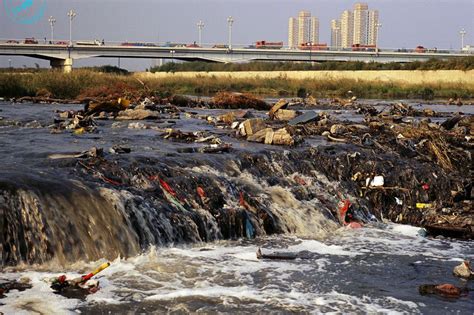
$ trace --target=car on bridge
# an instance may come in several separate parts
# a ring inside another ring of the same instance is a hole
[[[157,45],[153,43],[135,42],[124,42],[120,44],[122,45],[120,46],[125,46],[142,47],[157,47]]]
[[[6,43],[9,44],[19,44],[20,42],[16,40],[7,40]]]
[[[352,51],[376,51],[376,45],[369,45],[357,44],[353,44],[351,47]],[[380,49],[379,50],[380,52]]]
[[[283,42],[270,42],[263,40],[261,41],[257,41],[255,45],[255,48],[260,49],[279,49],[283,48]]]
[[[76,45],[87,46],[100,46],[104,45],[104,41],[100,42],[102,41],[96,40],[92,40],[94,41],[78,41],[77,40]]]
[[[327,44],[325,43],[316,43],[306,42],[308,43],[303,43],[298,46],[298,49],[303,50],[317,51],[320,50],[329,50],[329,48]]]
[[[416,53],[424,53],[426,52],[426,48],[420,45],[416,47],[415,50]]]
[[[38,41],[33,37],[31,38],[25,38],[24,43],[25,44],[38,44]]]

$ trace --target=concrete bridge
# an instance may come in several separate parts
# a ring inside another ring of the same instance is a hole
[[[402,62],[425,61],[432,58],[445,59],[464,57],[470,54],[458,52],[426,52],[422,53],[393,51],[382,49],[378,52],[362,51],[316,50],[274,49],[260,49],[238,48],[229,49],[225,48],[176,47],[137,46],[109,45],[90,45],[75,43],[73,45],[5,43],[0,43],[0,55],[19,56],[25,56],[49,60],[52,67],[61,68],[68,72],[72,70],[73,60],[97,57],[120,58],[173,59],[187,61],[201,61],[231,63],[253,61],[283,61],[306,62],[344,61],[379,62],[385,63],[390,62]]]

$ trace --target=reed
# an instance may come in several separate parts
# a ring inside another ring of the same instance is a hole
[[[258,74],[249,78],[235,78],[228,76],[197,75],[188,77],[176,75],[161,77],[146,76],[138,78],[133,76],[97,72],[92,70],[76,69],[68,75],[58,71],[42,71],[31,73],[14,73],[0,72],[0,97],[18,97],[49,93],[53,98],[72,99],[87,96],[92,96],[109,91],[118,92],[122,91],[127,94],[144,93],[159,95],[177,94],[212,95],[219,92],[243,92],[268,97],[283,97],[304,96],[310,94],[316,97],[337,97],[346,96],[349,90],[360,98],[375,98],[380,99],[403,98],[428,99],[439,98],[459,98],[469,99],[474,97],[474,89],[472,84],[465,84],[457,82],[427,83],[403,83],[334,78],[306,79],[288,78],[283,75],[274,77],[260,77]]]

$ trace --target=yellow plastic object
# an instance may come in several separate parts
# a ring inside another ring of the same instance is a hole
[[[123,108],[127,108],[130,104],[131,103],[130,100],[123,98],[119,98],[118,100],[118,104],[120,104]]]
[[[432,207],[432,204],[424,203],[416,203],[416,208],[421,209],[429,208]]]
[[[80,135],[84,133],[85,131],[85,130],[82,126],[81,128],[75,129],[74,132],[75,135]]]
[[[93,271],[92,272],[93,275],[95,275],[110,266],[110,262],[105,262],[107,263],[104,263],[98,267],[98,268]]]

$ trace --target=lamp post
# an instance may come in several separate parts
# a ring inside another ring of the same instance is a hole
[[[199,36],[198,40],[199,40],[198,42],[200,47],[202,47],[202,29],[204,28],[205,24],[200,20],[197,24]]]
[[[376,53],[380,52],[379,51],[378,38],[379,40],[379,31],[382,26],[382,24],[380,23],[376,23],[376,38],[375,42],[376,48]]]
[[[232,25],[234,21],[234,20],[231,15],[227,19],[229,30],[228,47],[230,51],[232,48]]]
[[[54,24],[56,23],[56,19],[52,16],[50,16],[48,20],[49,24],[50,24],[51,32],[51,44],[55,43],[54,42]]]
[[[70,38],[69,45],[72,46],[72,21],[76,16],[77,15],[75,11],[71,9],[67,14],[68,18],[69,16],[70,26]]]
[[[464,47],[464,38],[467,33],[463,27],[459,33],[461,36],[461,52]]]

